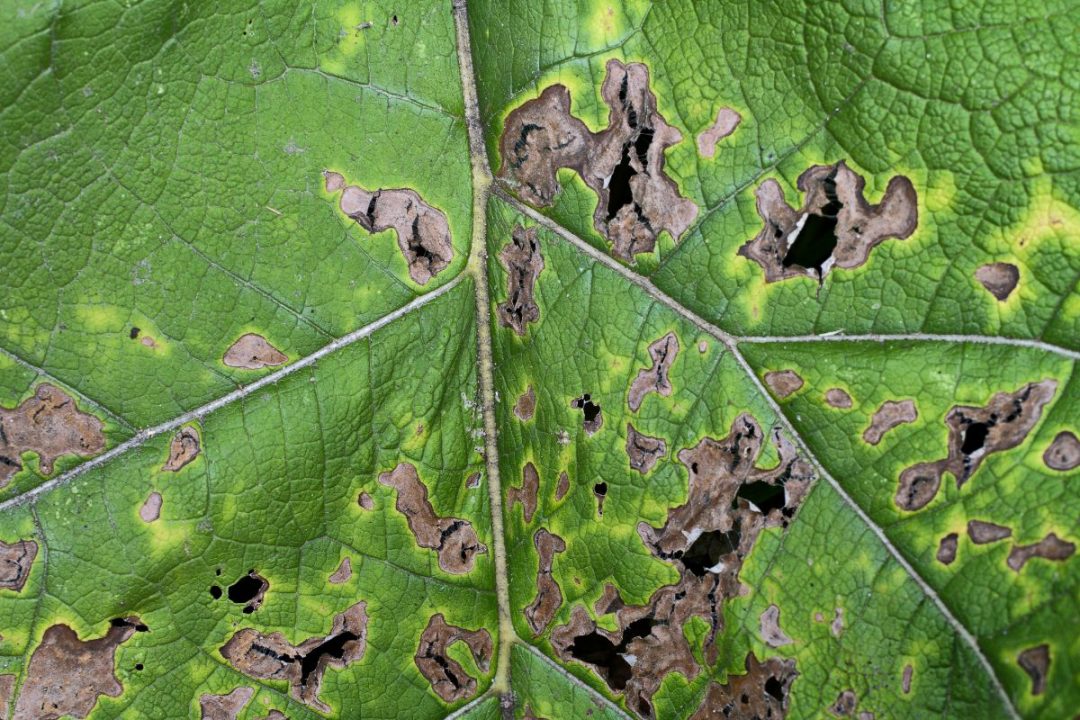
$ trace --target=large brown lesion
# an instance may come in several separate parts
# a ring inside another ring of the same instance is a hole
[[[937,494],[943,474],[947,472],[954,476],[958,489],[967,482],[989,455],[1014,448],[1021,444],[1040,419],[1044,407],[1054,395],[1058,384],[1054,379],[1027,384],[1014,392],[998,392],[983,407],[957,406],[951,409],[944,420],[948,430],[948,455],[937,461],[919,463],[904,470],[900,476],[895,501],[902,510],[915,511],[926,506]]]
[[[526,324],[538,322],[540,312],[534,296],[536,280],[545,266],[537,237],[536,227],[526,229],[516,224],[512,231],[510,243],[503,247],[499,254],[499,260],[507,272],[507,300],[497,306],[497,315],[501,325],[512,328],[518,336],[525,336]]]
[[[169,455],[161,470],[169,472],[178,472],[197,458],[201,449],[199,433],[194,427],[188,426],[182,428],[175,434],[170,443]]]
[[[533,601],[524,611],[527,620],[535,635],[540,635],[551,621],[561,605],[563,598],[561,589],[552,574],[554,555],[566,551],[565,541],[560,537],[550,533],[546,528],[540,528],[534,535],[533,543],[539,558],[538,574],[536,583],[537,593]]]
[[[663,439],[646,435],[637,431],[632,424],[628,422],[626,427],[627,433],[626,451],[628,456],[630,467],[643,475],[649,473],[657,461],[667,454],[667,446]]]
[[[87,457],[98,454],[105,446],[102,421],[94,415],[79,411],[75,400],[63,391],[47,382],[36,386],[34,394],[14,408],[0,408],[0,488],[5,487],[14,475],[23,469],[21,453],[32,451],[38,453],[40,473],[50,475],[58,458],[70,454]]]
[[[203,693],[199,699],[201,720],[236,720],[240,712],[250,700],[254,693],[254,688],[243,686],[234,689],[228,693],[222,694]]]
[[[871,206],[864,197],[865,179],[849,168],[843,160],[831,165],[813,165],[799,176],[796,187],[806,195],[803,205],[798,211],[788,205],[779,183],[771,179],[761,183],[756,192],[757,212],[765,224],[759,234],[740,248],[738,253],[762,266],[768,283],[803,276],[822,281],[833,268],[853,269],[864,264],[875,246],[890,238],[905,239],[914,232],[918,221],[917,197],[913,184],[904,176],[895,176],[890,180],[880,203]]]
[[[718,653],[716,640],[723,627],[723,603],[743,591],[737,575],[763,529],[788,525],[814,477],[810,464],[799,458],[793,446],[777,432],[772,436],[780,457],[777,466],[765,470],[754,466],[766,438],[755,420],[745,413],[736,419],[729,434],[720,440],[705,438],[695,447],[682,450],[677,457],[690,473],[687,503],[671,509],[664,525],[658,529],[642,522],[638,527],[640,538],[653,555],[673,565],[680,575],[678,582],[656,589],[646,605],[625,605],[615,595],[602,609],[614,613],[614,632],[598,626],[582,604],[574,607],[568,624],[554,628],[550,640],[560,659],[581,662],[591,666],[615,692],[625,694],[627,706],[640,717],[653,717],[652,698],[666,674],[677,672],[692,680],[701,671],[683,628],[695,616],[710,626],[702,649],[707,663],[715,663]]]
[[[793,659],[770,658],[761,663],[753,653],[749,653],[745,660],[745,674],[729,675],[726,684],[711,683],[701,706],[689,720],[735,720],[741,718],[755,718],[781,720],[785,717],[789,707],[789,690],[798,673]]]
[[[681,141],[683,135],[658,113],[655,96],[649,88],[649,70],[643,63],[624,64],[615,58],[607,62],[601,94],[609,109],[608,127],[595,134],[570,113],[570,91],[560,83],[547,87],[539,97],[522,105],[509,115],[499,144],[502,163],[499,174],[526,202],[540,207],[550,205],[560,189],[556,174],[560,168],[573,169],[600,198],[593,219],[595,229],[612,243],[612,255],[633,265],[635,255],[654,251],[657,236],[665,230],[677,241],[697,216],[698,208],[692,201],[680,195],[677,185],[664,173],[665,150]]]
[[[512,511],[516,504],[521,504],[523,509],[523,517],[526,523],[530,523],[537,508],[539,484],[539,474],[533,462],[527,462],[522,471],[522,486],[510,487],[507,492],[507,511]]]
[[[31,568],[38,551],[38,544],[32,540],[21,540],[13,543],[0,542],[0,589],[6,589],[21,592],[30,574]]]
[[[477,692],[477,680],[468,674],[460,664],[447,654],[447,649],[458,641],[465,643],[478,667],[484,674],[488,671],[493,653],[493,643],[489,631],[483,628],[471,630],[448,624],[441,612],[431,617],[421,637],[414,661],[421,673],[430,683],[433,691],[448,704],[472,697]]]

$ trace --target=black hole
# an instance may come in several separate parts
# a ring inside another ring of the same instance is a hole
[[[572,657],[600,668],[610,687],[618,692],[624,690],[631,676],[631,668],[622,655],[631,641],[636,638],[645,637],[650,634],[654,621],[650,616],[631,622],[625,629],[618,645],[613,644],[609,639],[595,631],[586,635],[576,637],[569,649]]]
[[[638,173],[632,166],[630,154],[633,144],[627,143],[623,149],[622,159],[613,171],[608,183],[608,194],[607,221],[611,221],[617,214],[621,208],[634,202],[629,179]]]
[[[144,665],[141,663],[139,663],[134,666],[134,669],[138,671],[142,671],[144,669]]]
[[[301,685],[306,686],[310,674],[316,670],[319,660],[324,656],[337,659],[341,659],[344,655],[345,645],[350,642],[358,639],[358,635],[350,632],[343,632],[325,641],[306,655],[301,660]]]
[[[737,496],[750,502],[760,509],[763,514],[767,514],[771,509],[782,509],[785,504],[785,493],[782,485],[775,485],[764,482],[753,482],[742,485],[737,492]]]
[[[729,532],[715,531],[702,533],[679,558],[682,564],[696,576],[703,576],[708,569],[716,565],[722,556],[735,551],[738,546],[740,535],[738,527]]]
[[[606,496],[607,490],[607,486],[606,482],[602,481],[594,484],[594,491],[597,495],[602,496]]]
[[[823,181],[824,190],[829,201],[821,210],[820,214],[812,213],[807,216],[802,228],[788,249],[782,262],[783,267],[797,266],[817,269],[820,277],[822,270],[822,266],[831,258],[838,241],[836,230],[838,220],[837,215],[843,206],[837,198],[835,178],[829,177]]]
[[[139,335],[142,330],[138,327],[133,326],[130,331],[129,336],[132,339],[136,339]]]
[[[765,681],[764,686],[765,692],[780,702],[784,701],[783,684],[777,677],[771,677]]]
[[[984,423],[972,423],[965,432],[961,452],[966,455],[970,455],[982,449],[984,445],[990,426]]]
[[[132,622],[125,618],[113,618],[110,622],[111,627],[131,627],[137,632],[148,632],[149,630],[148,626],[140,622]]]
[[[601,409],[600,405],[591,401],[589,393],[586,393],[572,401],[571,406],[577,409],[582,410],[585,422],[593,422],[600,413]]]
[[[256,598],[263,586],[263,581],[254,575],[253,571],[239,579],[228,588],[228,597],[230,601],[239,604],[244,604],[249,602]]]
[[[212,597],[214,600],[220,599],[223,593],[221,587],[217,585],[212,585],[209,590]]]

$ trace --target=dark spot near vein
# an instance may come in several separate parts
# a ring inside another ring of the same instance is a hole
[[[789,705],[788,699],[790,688],[798,674],[795,669],[795,661],[791,659],[769,658],[763,663],[758,661],[754,653],[746,655],[745,665],[746,673],[740,675],[730,674],[726,684],[711,683],[701,705],[689,720],[740,720],[754,718],[761,720],[782,720],[786,715]]]
[[[177,472],[196,459],[200,452],[200,440],[198,432],[192,427],[188,426],[180,429],[174,436],[170,444],[168,459],[162,467],[162,471]]]
[[[760,615],[760,629],[762,638],[767,645],[774,648],[792,644],[794,642],[780,627],[780,608],[774,604],[770,604]]]
[[[603,417],[601,407],[598,403],[592,402],[590,393],[584,393],[583,395],[572,400],[569,405],[573,408],[581,410],[583,417],[583,427],[587,435],[591,436],[597,432],[603,425]]]
[[[764,377],[765,382],[773,393],[779,398],[783,399],[798,391],[804,384],[803,380],[796,372],[789,370],[767,372]]]
[[[252,333],[247,333],[236,340],[229,348],[223,356],[223,362],[226,366],[244,369],[259,369],[276,366],[283,364],[289,360],[287,356],[267,341],[263,336]]]
[[[650,344],[648,351],[652,361],[652,367],[639,371],[628,392],[628,403],[630,410],[637,413],[642,403],[645,395],[651,392],[655,392],[664,397],[670,396],[672,392],[672,386],[670,380],[670,370],[680,350],[680,346],[677,337],[672,331]]]
[[[497,306],[497,313],[501,325],[512,328],[518,336],[524,336],[527,323],[533,323],[539,320],[539,307],[534,299],[535,282],[545,266],[537,237],[537,229],[533,227],[526,229],[518,225],[513,228],[511,242],[503,247],[499,254],[499,260],[507,272],[507,300]]]
[[[1019,281],[1019,270],[1014,264],[998,262],[981,266],[975,272],[975,277],[992,296],[999,302],[1004,302],[1015,289]]]
[[[1017,657],[1017,661],[1020,666],[1029,676],[1032,682],[1031,691],[1032,695],[1041,695],[1045,690],[1047,676],[1051,660],[1048,645],[1042,644],[1022,651]]]
[[[555,496],[556,501],[562,500],[569,491],[569,481],[568,474],[564,471],[560,473],[556,489]]]
[[[446,623],[443,613],[437,613],[431,617],[421,637],[414,661],[421,673],[429,682],[433,691],[445,702],[451,703],[471,697],[477,692],[477,680],[467,674],[464,668],[447,654],[447,649],[456,642],[464,642],[481,671],[487,673],[493,653],[493,642],[488,629],[469,630]]]
[[[909,694],[911,690],[913,674],[914,669],[912,665],[908,664],[903,668],[901,687],[903,694]]]
[[[163,500],[162,496],[159,492],[153,491],[148,496],[139,510],[139,514],[140,518],[143,522],[150,523],[159,519]]]
[[[243,612],[249,614],[261,607],[270,583],[253,569],[228,587],[227,594],[229,600],[236,604],[243,605]]]
[[[864,441],[872,445],[879,444],[884,435],[899,425],[914,422],[918,416],[917,409],[913,400],[908,399],[901,401],[886,401],[877,409],[872,417],[871,422],[862,435]]]
[[[541,527],[534,535],[533,543],[539,558],[539,566],[536,584],[537,593],[533,601],[524,611],[525,617],[535,635],[540,635],[551,621],[562,603],[562,590],[552,576],[552,567],[555,554],[564,552],[566,548],[565,542],[561,537],[552,534]]]
[[[329,576],[328,581],[331,584],[338,585],[343,584],[351,578],[353,573],[351,561],[351,558],[345,557],[340,562],[336,570]]]
[[[740,123],[742,118],[738,112],[728,107],[721,107],[718,112],[714,124],[698,135],[697,142],[699,153],[702,157],[711,158],[715,155],[716,143],[733,133]]]
[[[1072,431],[1062,431],[1057,434],[1043,455],[1044,462],[1048,468],[1062,472],[1066,472],[1074,469],[1080,465],[1080,440]]]
[[[38,551],[38,544],[32,540],[22,540],[11,543],[0,541],[0,588],[20,592],[23,588],[28,578]]]

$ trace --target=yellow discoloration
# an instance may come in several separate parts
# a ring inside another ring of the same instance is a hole
[[[957,190],[954,172],[947,170],[934,170],[929,173],[925,187],[920,187],[919,197],[924,204],[926,211],[930,213],[939,213],[946,212],[952,209]]]

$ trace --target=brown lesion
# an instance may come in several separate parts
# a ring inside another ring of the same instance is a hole
[[[292,645],[281,632],[265,634],[250,628],[240,629],[220,650],[221,655],[239,672],[254,679],[283,681],[289,684],[291,696],[298,701],[323,713],[331,713],[331,708],[319,699],[322,678],[327,668],[342,669],[362,658],[365,652],[368,619],[365,602],[361,601],[334,616],[331,629],[327,635],[311,637],[298,645]]]
[[[864,431],[862,437],[864,441],[872,445],[878,445],[885,434],[900,425],[915,422],[918,417],[917,409],[913,400],[908,399],[900,401],[889,400],[882,403],[872,416],[870,424]]]
[[[1031,680],[1031,694],[1037,696],[1044,693],[1051,660],[1049,645],[1044,643],[1024,650],[1017,655],[1017,663],[1027,673]]]
[[[746,656],[744,665],[746,672],[742,674],[729,674],[727,682],[723,684],[714,682],[710,684],[702,704],[689,720],[735,720],[739,718],[756,718],[778,720],[785,718],[789,708],[789,694],[791,686],[798,674],[794,659],[767,658],[765,662],[760,662],[752,652]]]
[[[497,315],[502,326],[512,328],[517,335],[524,336],[527,324],[538,322],[540,312],[534,296],[536,279],[545,267],[535,227],[525,228],[516,224],[512,231],[510,243],[503,247],[499,254],[499,260],[507,272],[507,300],[497,306]]]
[[[936,556],[937,561],[945,565],[949,565],[956,560],[958,545],[958,533],[953,532],[947,534],[941,538]]]
[[[953,475],[959,489],[967,482],[989,455],[1014,448],[1021,444],[1040,419],[1044,407],[1054,395],[1058,384],[1054,379],[1030,383],[1013,392],[997,392],[984,407],[958,406],[951,409],[944,420],[949,431],[947,457],[936,461],[919,463],[906,469],[901,473],[895,501],[902,510],[915,511],[926,506],[937,494],[943,474],[947,472]]]
[[[567,472],[561,471],[559,476],[556,488],[555,495],[556,502],[563,499],[569,491],[570,487],[569,478]]]
[[[537,508],[539,484],[539,474],[533,462],[527,462],[523,468],[521,486],[510,487],[507,492],[507,507],[509,512],[518,504],[522,505],[524,519],[526,524],[530,523]]]
[[[646,435],[637,431],[632,424],[627,422],[627,435],[626,450],[629,460],[630,467],[643,475],[649,473],[657,461],[667,454],[667,446],[663,439]]]
[[[195,460],[199,455],[201,448],[199,433],[195,428],[189,426],[181,428],[170,441],[169,455],[161,470],[169,472],[177,472]]]
[[[372,191],[356,185],[347,185],[342,174],[331,171],[323,171],[327,192],[340,192],[339,205],[342,212],[354,220],[370,234],[392,229],[396,232],[399,248],[406,261],[411,279],[419,285],[424,285],[450,265],[454,254],[448,221],[444,213],[426,202],[413,189],[379,189]]]
[[[990,294],[999,302],[1004,302],[1011,294],[1018,284],[1020,276],[1018,267],[1010,263],[997,262],[980,266],[974,273],[975,277]]]
[[[199,700],[201,720],[235,720],[254,694],[254,688],[243,686],[234,689],[227,694],[217,694],[205,693],[200,696]]]
[[[851,717],[854,713],[857,707],[858,703],[857,695],[852,690],[848,689],[840,692],[837,698],[832,705],[828,708],[829,713],[836,717]]]
[[[973,519],[967,523],[967,532],[971,541],[976,544],[986,544],[1002,540],[1012,536],[1012,528],[990,522]]]
[[[1047,468],[1061,472],[1068,472],[1080,466],[1080,439],[1071,431],[1062,431],[1057,434],[1042,456]]]
[[[225,365],[229,367],[254,370],[282,365],[289,360],[287,356],[275,347],[263,336],[253,333],[246,333],[236,340],[227,350],[223,356],[222,360]]]
[[[536,395],[533,386],[530,384],[525,392],[519,396],[514,406],[513,411],[515,415],[520,421],[525,422],[532,419],[535,411],[536,403]]]
[[[479,540],[472,524],[463,519],[437,516],[428,498],[427,488],[421,481],[414,466],[403,461],[391,471],[382,473],[378,478],[381,484],[395,489],[397,493],[396,508],[406,519],[409,527],[420,547],[437,551],[440,569],[453,574],[465,574],[473,569],[475,555],[486,553],[487,549]]]
[[[649,345],[648,351],[652,361],[652,366],[639,371],[628,392],[628,404],[631,411],[637,412],[642,404],[645,395],[651,392],[655,392],[664,397],[670,396],[673,390],[670,379],[670,371],[680,350],[678,338],[672,331]]]
[[[468,674],[461,665],[447,654],[447,649],[456,642],[464,642],[481,672],[488,672],[493,653],[493,642],[488,629],[470,630],[447,623],[442,613],[437,613],[431,617],[421,637],[414,661],[417,667],[430,684],[433,691],[445,702],[452,703],[472,697],[477,693],[477,680]]]
[[[802,208],[797,211],[787,204],[780,184],[771,178],[762,183],[756,191],[757,212],[765,223],[759,234],[740,248],[739,254],[759,264],[765,272],[765,280],[770,283],[801,276],[810,277],[821,282],[833,268],[854,269],[865,263],[874,247],[889,238],[906,239],[914,232],[918,221],[917,197],[913,184],[904,176],[895,176],[890,180],[880,203],[871,206],[864,197],[865,179],[849,168],[843,160],[831,165],[814,165],[801,174],[797,181],[797,188],[806,195]]]
[[[163,500],[162,495],[156,491],[152,491],[139,509],[139,515],[141,520],[146,523],[150,523],[159,519]]]
[[[5,589],[20,592],[23,588],[29,576],[38,551],[38,544],[33,540],[22,540],[11,543],[0,541],[0,589]]]
[[[523,611],[530,627],[535,635],[540,635],[551,621],[561,605],[563,600],[561,589],[552,574],[554,555],[566,551],[565,541],[557,535],[551,534],[546,528],[541,528],[534,534],[533,543],[539,558],[539,568],[536,582],[537,594],[528,607]]]
[[[345,583],[351,579],[353,572],[351,558],[345,557],[340,562],[337,568],[328,578],[329,584],[340,585]]]
[[[612,255],[633,265],[636,254],[653,252],[658,235],[665,230],[677,241],[697,216],[698,208],[692,201],[680,195],[677,185],[664,173],[665,150],[683,140],[680,132],[666,122],[657,110],[655,96],[649,88],[649,72],[645,64],[608,60],[600,94],[609,108],[608,127],[595,134],[570,113],[570,91],[560,83],[547,87],[539,97],[525,103],[508,115],[500,142],[501,167],[499,174],[526,202],[539,207],[550,205],[560,189],[556,174],[560,168],[573,169],[599,198],[593,221],[595,229],[612,243]]]
[[[760,615],[760,630],[763,641],[771,647],[776,648],[792,644],[794,642],[791,637],[784,633],[780,625],[780,610],[778,606],[774,604],[770,604]]]
[[[1051,561],[1062,562],[1072,557],[1076,550],[1076,545],[1059,537],[1052,531],[1036,543],[1027,545],[1014,545],[1007,559],[1007,565],[1014,571],[1018,573],[1023,569],[1027,562],[1034,558],[1040,558]]]
[[[582,424],[587,436],[591,436],[600,430],[603,425],[603,415],[601,405],[593,401],[590,393],[583,393],[582,395],[570,401],[570,407],[581,411],[582,415]]]
[[[849,393],[841,388],[830,388],[825,395],[825,401],[831,407],[838,409],[850,409],[853,405],[853,400]]]
[[[72,454],[82,457],[91,457],[101,452],[105,446],[102,421],[94,415],[79,411],[75,400],[62,390],[48,383],[42,383],[36,387],[34,394],[14,408],[0,408],[0,488],[5,487],[14,475],[23,469],[21,454],[28,451],[37,452],[39,459],[39,470],[45,476],[52,474],[55,462],[60,456]]]
[[[764,377],[765,382],[774,395],[783,400],[803,387],[805,381],[797,373],[791,370],[783,370],[767,372]]]
[[[714,157],[717,143],[731,134],[736,130],[742,119],[741,115],[732,108],[722,107],[718,111],[713,124],[697,136],[697,144],[699,153],[702,157],[710,159]]]

